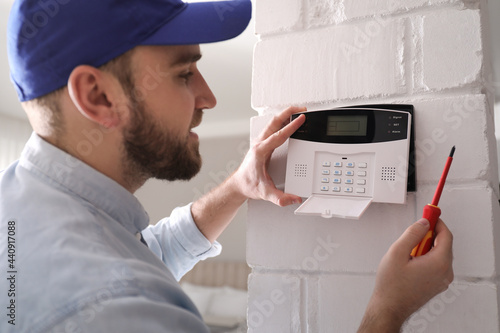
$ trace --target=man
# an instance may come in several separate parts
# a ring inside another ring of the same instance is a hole
[[[201,259],[217,255],[221,249],[216,239],[229,223],[242,203],[249,198],[269,200],[281,206],[300,202],[302,198],[277,190],[266,169],[270,156],[304,121],[304,115],[287,124],[290,114],[306,109],[291,107],[274,118],[253,145],[238,170],[217,188],[194,203],[174,210],[170,217],[148,227],[148,216],[133,194],[150,177],[169,180],[189,179],[199,171],[201,162],[198,150],[198,136],[191,130],[201,123],[203,110],[213,108],[217,101],[196,66],[201,56],[199,44],[232,38],[244,30],[250,19],[250,1],[224,2],[186,5],[179,0],[122,0],[50,1],[15,1],[9,22],[8,40],[11,77],[34,131],[19,160],[0,174],[0,229],[9,236],[8,243],[0,249],[2,263],[7,263],[8,279],[2,279],[2,295],[7,295],[7,319],[0,322],[0,331],[8,332],[208,332],[199,313],[176,282]],[[359,332],[397,332],[406,318],[437,293],[445,290],[453,277],[451,266],[451,234],[442,222],[438,223],[435,248],[427,255],[411,260],[408,254],[428,230],[428,222],[421,220],[413,225],[395,242],[382,261],[374,292]]]

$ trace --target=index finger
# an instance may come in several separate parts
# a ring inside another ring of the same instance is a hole
[[[261,142],[262,144],[261,146],[264,151],[272,151],[283,144],[305,121],[305,115],[300,115],[299,117],[294,119],[293,121],[282,128]]]
[[[259,137],[261,141],[266,139],[273,134],[283,128],[284,125],[288,123],[291,116],[292,115],[299,112],[303,112],[307,110],[305,107],[297,107],[293,106],[286,109],[279,114],[273,117],[266,127],[261,133]]]

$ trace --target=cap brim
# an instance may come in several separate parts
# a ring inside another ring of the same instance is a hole
[[[235,1],[223,1],[191,3],[186,3],[185,9],[150,36],[140,44],[145,45],[184,45],[216,42],[234,38],[243,32],[249,23],[251,16],[251,0],[237,0]]]

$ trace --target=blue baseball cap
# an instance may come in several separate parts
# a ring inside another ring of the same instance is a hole
[[[138,45],[183,45],[207,43],[225,40],[235,37],[245,30],[251,17],[251,0],[242,0],[190,3],[185,3],[180,0],[16,0],[11,10],[8,25],[8,54],[11,78],[16,88],[20,101],[26,101],[45,95],[66,85],[70,74],[76,66],[84,64],[98,67]]]

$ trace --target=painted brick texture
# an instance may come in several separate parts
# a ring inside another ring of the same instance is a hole
[[[430,202],[451,146],[458,147],[440,204],[443,219],[454,234],[454,260],[455,280],[449,290],[437,296],[408,320],[402,332],[499,332],[498,270],[500,266],[500,219],[498,170],[489,67],[484,23],[484,2],[453,0],[363,0],[353,1],[331,0],[256,0],[256,32],[261,38],[255,47],[252,92],[252,105],[260,113],[251,122],[251,138],[256,137],[274,114],[290,105],[306,106],[311,110],[358,104],[389,103],[407,103],[415,106],[416,163],[417,193],[409,193],[405,205],[372,204],[359,220],[311,218],[292,214],[297,206],[280,208],[268,202],[250,201],[248,209],[247,240],[247,262],[254,268],[249,283],[249,332],[355,332],[373,288],[378,263],[388,248],[407,226],[420,217],[423,206]],[[273,154],[268,171],[279,188],[284,188],[287,147],[286,143]]]
[[[341,100],[376,98],[474,85],[480,85],[483,65],[481,31],[470,26],[480,27],[480,10],[465,9],[459,10],[453,7],[423,14],[391,17],[376,16],[350,24],[332,25],[310,30],[298,30],[262,38],[255,46],[252,100],[253,106],[257,109],[297,104],[335,103]]]
[[[335,100],[360,98],[366,96],[397,95],[405,92],[404,69],[401,63],[401,56],[404,51],[403,35],[405,20],[395,19],[385,22],[385,26],[377,25],[381,31],[373,39],[364,24],[356,24],[354,28],[345,25],[328,27],[316,30],[295,32],[262,40],[255,46],[252,97],[252,103],[255,108],[272,106],[278,107],[290,104],[320,103]],[[386,56],[374,57],[373,54],[386,54]]]

